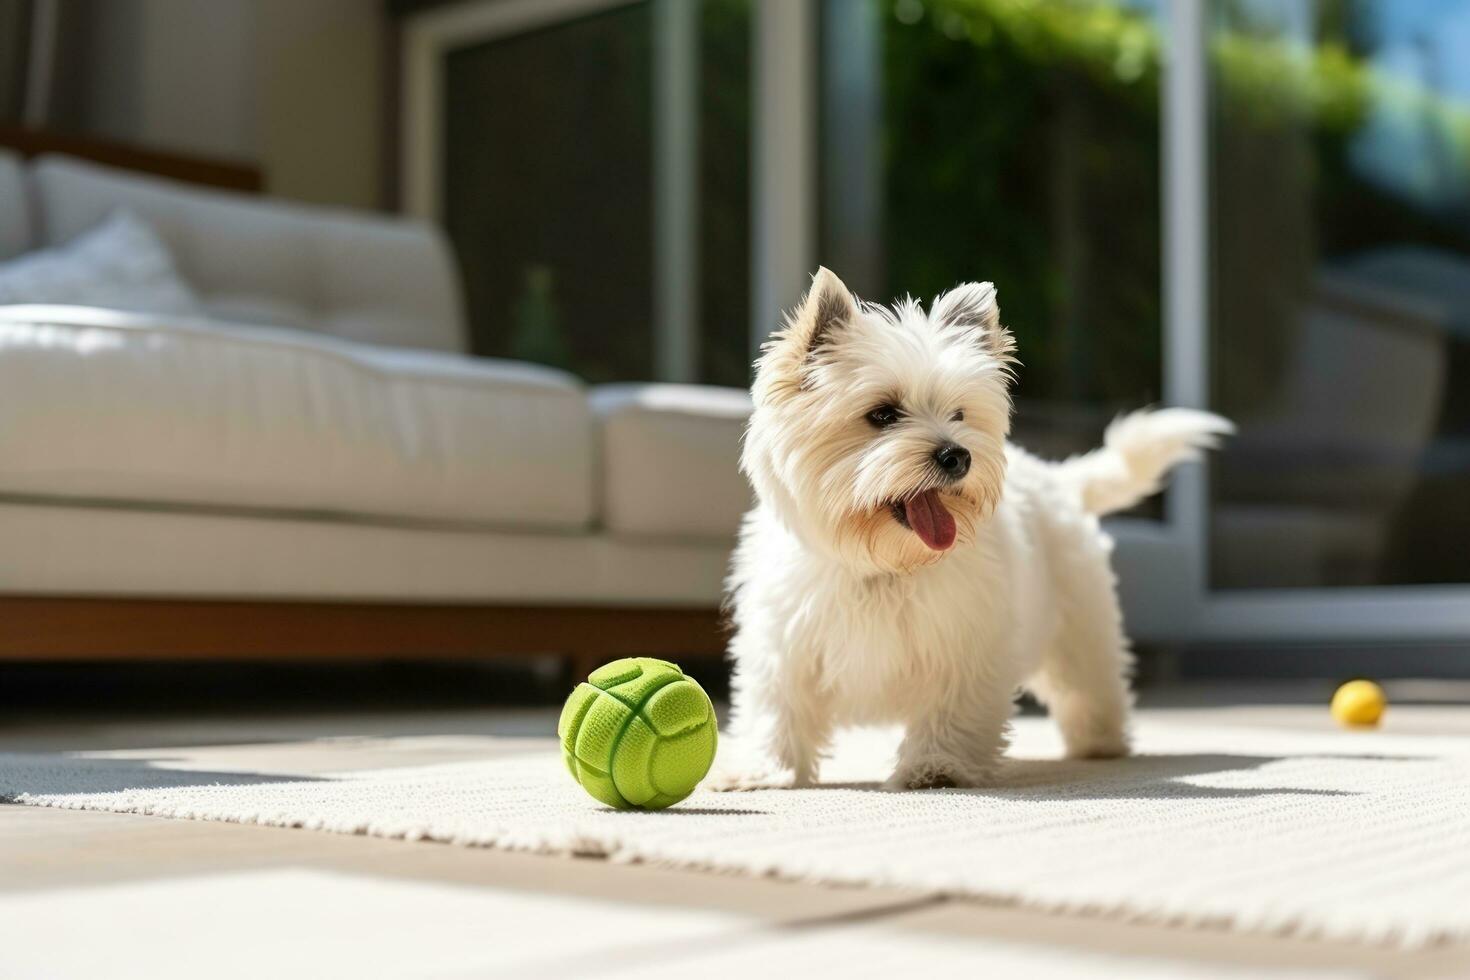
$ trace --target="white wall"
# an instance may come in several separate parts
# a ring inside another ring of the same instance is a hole
[[[98,0],[79,4],[89,42],[82,63],[86,86],[77,96],[87,129],[98,135],[154,147],[238,159],[256,159],[258,143],[255,96],[257,87],[253,46],[257,32],[257,5],[251,0]]]
[[[384,57],[387,29],[382,0],[258,0],[256,108],[260,156],[271,192],[303,200],[368,207],[380,206],[381,200],[386,87]]]
[[[84,39],[65,62],[80,68],[67,98],[73,118],[86,132],[147,147],[246,161],[262,166],[270,193],[301,200],[371,208],[380,205],[386,20],[381,0],[67,0]]]

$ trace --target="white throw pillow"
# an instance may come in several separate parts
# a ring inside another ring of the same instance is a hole
[[[62,246],[34,252],[0,264],[0,305],[27,303],[63,304],[100,307],[135,312],[198,316],[203,312],[197,296],[178,274],[168,248],[146,222],[128,210],[114,211],[106,220]]]

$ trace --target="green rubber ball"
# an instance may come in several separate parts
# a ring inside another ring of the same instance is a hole
[[[631,658],[614,661],[592,672],[570,695],[557,724],[564,760],[573,778],[596,799],[614,808],[662,809],[685,799],[710,770],[717,747],[717,724],[710,699],[696,682],[686,677],[677,665],[652,658]]]

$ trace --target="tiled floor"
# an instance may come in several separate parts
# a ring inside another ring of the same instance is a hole
[[[453,976],[593,976],[610,971],[711,976],[796,973],[864,976],[904,969],[1006,975],[1227,975],[1470,976],[1470,947],[1413,952],[1056,916],[884,890],[841,889],[304,831],[13,806],[0,808],[0,977],[96,975]],[[544,709],[200,718],[12,717],[0,723],[0,750],[32,752],[112,750],[271,773],[302,773],[483,757],[491,745],[515,752],[549,735],[556,713]],[[1331,726],[1316,688],[1174,690],[1143,710],[1206,714],[1215,722],[1315,728]],[[1436,685],[1395,690],[1387,731],[1470,732],[1470,709],[1454,702],[1459,693]]]

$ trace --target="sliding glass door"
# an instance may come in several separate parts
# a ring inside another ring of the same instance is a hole
[[[1218,4],[1211,25],[1211,351],[1213,404],[1241,423],[1241,435],[1213,469],[1209,581],[1215,590],[1441,585],[1470,582],[1470,59],[1470,2],[1345,4],[1320,0]]]
[[[1470,2],[1347,3],[1330,0],[1212,2],[1189,47],[1206,74],[1202,105],[1207,223],[1195,232],[1206,260],[1207,312],[1196,395],[1238,422],[1241,432],[1196,490],[1208,503],[1197,537],[1207,597],[1198,629],[1203,636],[1347,641],[1392,638],[1457,640],[1470,634],[1470,353],[1470,60]]]

